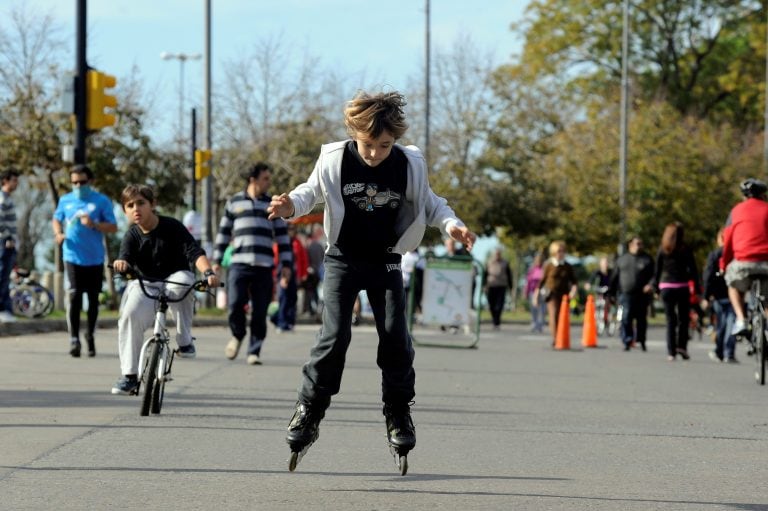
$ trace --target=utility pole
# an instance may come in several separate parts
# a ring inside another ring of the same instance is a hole
[[[429,169],[430,157],[430,84],[430,38],[430,0],[425,0],[425,88],[425,142],[424,151],[425,159]]]
[[[76,9],[76,69],[75,92],[75,117],[76,121],[74,159],[74,164],[86,164],[86,144],[87,128],[86,124],[87,112],[87,76],[88,68],[86,56],[86,27],[87,23],[86,0],[77,0]]]
[[[628,128],[628,53],[629,27],[629,9],[628,0],[623,0],[622,62],[621,73],[620,135],[619,176],[619,197],[620,219],[619,248],[619,253],[623,253],[627,235],[627,203],[626,199]]]
[[[204,61],[204,108],[203,131],[203,148],[207,150],[211,149],[212,142],[211,131],[211,0],[205,0],[205,24]],[[212,222],[212,178],[210,174],[202,180],[202,205],[203,223],[202,238],[203,246],[207,252],[213,247]]]

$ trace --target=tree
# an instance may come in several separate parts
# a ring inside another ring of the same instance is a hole
[[[0,165],[17,169],[24,175],[21,191],[29,190],[32,195],[17,196],[20,242],[19,247],[20,264],[34,268],[34,254],[36,245],[50,230],[44,228],[46,220],[50,220],[50,209],[33,207],[40,203],[40,194],[46,185],[53,182],[53,174],[61,167],[61,147],[68,120],[56,112],[58,94],[56,77],[61,76],[59,64],[63,56],[61,49],[63,45],[58,28],[50,16],[37,14],[25,7],[9,11],[5,25],[0,25]]]

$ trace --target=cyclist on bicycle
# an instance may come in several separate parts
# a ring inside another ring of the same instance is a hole
[[[203,250],[182,223],[172,218],[158,215],[155,211],[155,196],[151,187],[143,185],[129,185],[122,192],[121,201],[124,212],[132,224],[123,238],[118,259],[113,262],[114,271],[125,273],[134,268],[143,276],[159,280],[168,280],[173,283],[154,282],[144,285],[151,287],[163,286],[172,298],[180,297],[194,281],[193,265],[206,277],[209,286],[218,287],[219,280]],[[118,326],[119,355],[122,375],[112,389],[112,393],[127,395],[134,394],[138,386],[137,378],[139,358],[145,330],[151,326],[154,320],[155,302],[143,294],[139,281],[133,280],[128,283],[122,298]],[[181,358],[194,358],[196,354],[190,331],[193,317],[193,293],[187,299],[169,305],[176,319],[176,341],[179,347],[178,353]]]
[[[732,332],[733,335],[744,335],[747,331],[745,317],[744,294],[749,290],[753,276],[768,276],[768,203],[765,198],[768,187],[765,183],[753,178],[749,178],[741,183],[740,188],[745,199],[731,210],[725,227],[723,252],[719,267],[725,270],[725,279],[728,286],[728,295],[733,307],[736,318]]]

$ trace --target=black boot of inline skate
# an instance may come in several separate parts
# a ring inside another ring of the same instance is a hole
[[[286,440],[290,447],[291,453],[289,460],[289,470],[294,471],[299,462],[309,448],[317,439],[319,435],[319,424],[324,415],[324,411],[302,403],[297,403],[296,410],[288,426]]]
[[[396,405],[386,404],[382,410],[386,420],[387,436],[390,448],[390,452],[393,454],[396,464],[402,475],[406,474],[408,469],[407,458],[407,454],[415,447],[416,443],[415,428],[411,417],[409,404],[400,404]]]

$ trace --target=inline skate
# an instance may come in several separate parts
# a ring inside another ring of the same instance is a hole
[[[416,443],[415,429],[410,412],[410,407],[408,404],[400,405],[395,405],[385,404],[383,410],[386,421],[387,437],[391,454],[393,455],[396,465],[402,475],[406,475],[408,468],[407,454],[414,448]]]
[[[309,448],[317,439],[319,435],[319,424],[324,415],[324,411],[319,411],[312,407],[301,403],[297,403],[296,410],[288,426],[287,431],[286,442],[290,445],[291,452],[288,464],[289,471],[294,471],[296,467]]]

